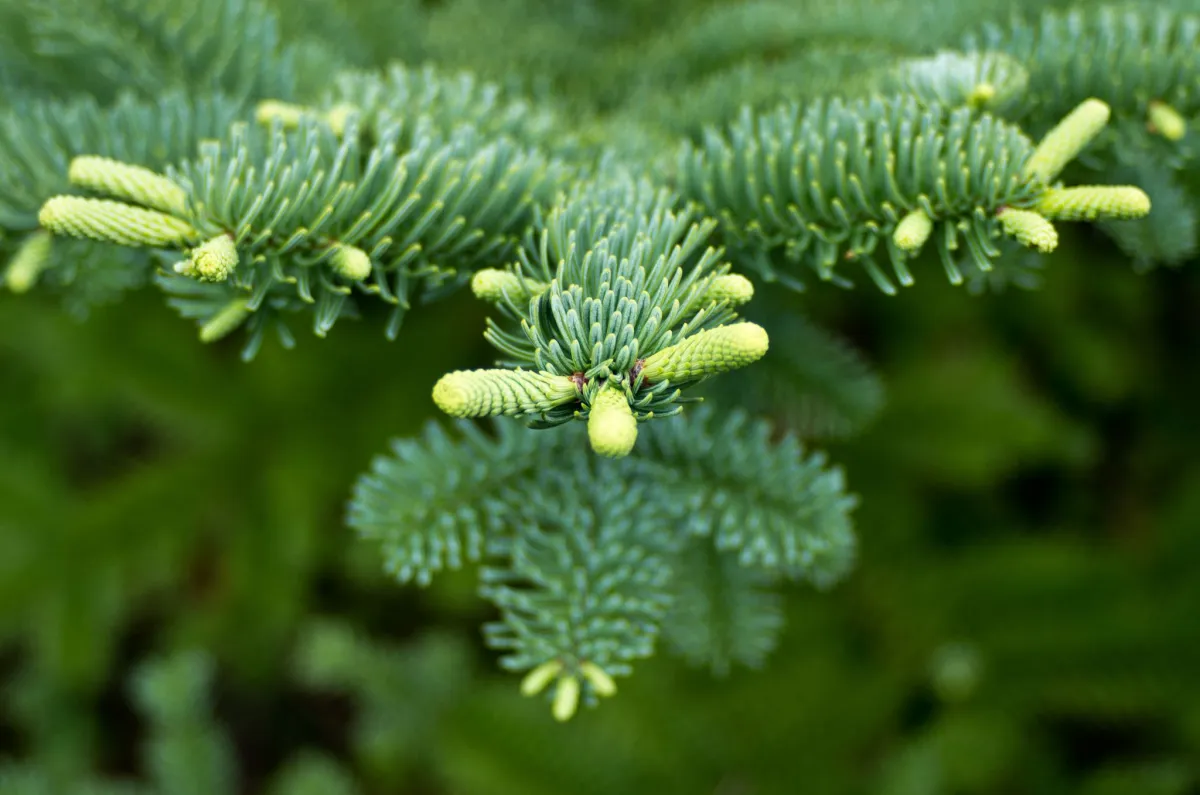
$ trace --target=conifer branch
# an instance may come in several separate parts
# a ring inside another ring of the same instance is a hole
[[[679,157],[678,177],[682,191],[721,221],[721,232],[738,259],[758,268],[765,277],[795,285],[798,279],[782,266],[793,261],[811,267],[822,279],[849,285],[839,271],[844,262],[858,262],[883,292],[896,293],[895,284],[874,261],[881,250],[890,261],[894,275],[902,286],[914,283],[907,262],[920,251],[922,242],[932,239],[951,283],[964,281],[954,255],[963,242],[970,261],[979,271],[988,272],[1001,253],[995,242],[1004,235],[1015,235],[1014,217],[1000,218],[1008,209],[1027,210],[1037,205],[1061,170],[1101,129],[1109,113],[1104,103],[1091,99],[1078,107],[1036,147],[1015,127],[965,107],[949,111],[938,105],[923,106],[911,95],[847,102],[835,99],[813,103],[806,111],[793,104],[759,116],[747,112],[723,134],[710,130],[701,146],[685,145]],[[1097,205],[1097,212],[1127,212],[1140,206],[1136,201],[1121,208]],[[1035,241],[1044,248],[1050,244],[1044,228]]]

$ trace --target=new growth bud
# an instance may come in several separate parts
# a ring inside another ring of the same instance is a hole
[[[574,381],[569,377],[522,370],[491,369],[453,372],[442,377],[435,386],[432,394],[435,404],[444,412],[455,417],[480,417],[496,415],[517,415],[543,412],[576,399],[578,395]]]
[[[163,175],[141,167],[102,157],[90,156],[81,156],[73,159],[68,169],[68,178],[72,184],[103,194],[178,215],[185,214],[187,205],[187,195],[184,189]]]
[[[929,238],[933,228],[933,223],[929,216],[922,210],[913,210],[903,217],[893,232],[893,240],[897,247],[909,253],[919,251]]]
[[[239,298],[231,301],[200,327],[199,340],[204,343],[211,343],[229,334],[239,326],[252,314],[247,307],[247,299]]]
[[[1026,246],[1034,248],[1040,252],[1047,253],[1054,250],[1059,242],[1057,232],[1051,222],[1037,212],[1012,208],[1007,208],[999,213],[998,218],[1005,233],[1013,237]]]
[[[1183,116],[1171,106],[1161,101],[1152,101],[1148,107],[1148,123],[1151,130],[1169,141],[1175,142],[1184,138],[1187,132],[1187,123]]]
[[[44,231],[36,231],[24,241],[11,261],[4,277],[5,283],[13,293],[23,293],[29,290],[36,282],[39,276],[48,264],[53,241],[51,234]]]
[[[333,255],[330,261],[332,269],[341,276],[351,281],[361,281],[369,277],[372,271],[371,261],[369,255],[358,247],[340,244],[335,247]]]
[[[224,282],[233,272],[239,262],[239,258],[236,245],[229,235],[222,234],[215,237],[192,251],[189,260],[179,263],[175,267],[176,272],[208,282]]]
[[[1105,103],[1095,98],[1086,100],[1078,106],[1044,136],[1024,167],[1024,175],[1047,184],[1054,180],[1066,165],[1076,157],[1099,133],[1106,125],[1110,116],[1110,107]]]
[[[705,294],[705,303],[727,301],[732,306],[739,306],[748,303],[754,297],[754,285],[748,278],[739,274],[724,274],[713,279]]]
[[[67,196],[59,196],[46,201],[39,213],[39,222],[42,227],[58,235],[78,237],[136,247],[182,248],[199,238],[199,234],[191,225],[172,216],[115,201]]]
[[[623,457],[630,453],[636,441],[638,431],[636,418],[631,409],[627,396],[621,387],[612,382],[609,382],[596,393],[591,406],[587,429],[592,448],[599,455],[612,458]]]
[[[1045,192],[1036,205],[1037,211],[1049,219],[1075,221],[1091,221],[1103,218],[1127,219],[1145,217],[1151,210],[1150,198],[1140,189],[1130,186],[1084,186],[1080,187],[1052,189]]]
[[[662,380],[687,381],[743,367],[760,359],[768,350],[769,341],[766,330],[754,323],[739,323],[702,331],[660,351],[647,358],[641,372],[651,383]]]
[[[472,292],[477,298],[493,303],[498,303],[506,297],[518,302],[522,302],[545,291],[548,285],[535,280],[525,279],[509,271],[490,268],[479,270],[472,278],[470,284]]]

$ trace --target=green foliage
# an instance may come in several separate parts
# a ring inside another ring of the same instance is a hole
[[[0,111],[0,259],[11,261],[38,225],[38,212],[45,200],[73,189],[66,174],[72,158],[88,153],[136,163],[155,169],[189,154],[199,139],[221,135],[239,115],[239,105],[221,95],[193,97],[172,91],[151,102],[124,96],[110,106],[102,106],[89,96],[68,101],[22,100]],[[150,269],[149,258],[139,251],[118,252],[89,242],[55,239],[36,280],[63,294],[68,307],[78,313],[146,282]]]
[[[770,427],[736,412],[721,420],[703,409],[678,422],[653,425],[640,454],[614,462],[595,458],[580,449],[580,435],[571,428],[530,434],[500,422],[491,440],[470,424],[461,424],[458,440],[432,425],[422,441],[396,441],[392,457],[376,459],[371,474],[359,480],[349,522],[364,536],[381,542],[388,569],[401,580],[428,584],[436,572],[483,559],[480,595],[496,603],[503,619],[486,632],[490,644],[510,651],[503,665],[522,672],[554,661],[565,667],[565,675],[580,677],[580,666],[591,662],[610,676],[628,676],[630,661],[649,656],[671,603],[674,568],[682,568],[682,590],[725,587],[732,575],[706,576],[690,545],[683,555],[683,537],[709,538],[714,551],[757,573],[727,587],[747,587],[769,572],[828,586],[848,571],[855,547],[848,516],[856,501],[845,494],[842,474],[818,454],[808,456],[792,437],[772,442]],[[724,618],[714,613],[711,625],[680,605],[679,645],[690,656],[724,668],[732,651],[721,648]],[[777,623],[771,619],[739,627],[751,641],[747,659],[756,661],[769,646]]]
[[[121,0],[0,1],[0,336],[0,791],[51,795],[718,792],[985,795],[1014,792],[1186,793],[1196,789],[1200,725],[1194,632],[1197,489],[1195,272],[1195,0],[1098,6],[1068,0],[783,2],[779,0],[229,0],[193,5]],[[437,407],[471,415],[482,407],[525,416],[488,426],[428,424]],[[811,274],[847,285],[860,264],[884,291],[788,290]],[[402,437],[358,482],[347,514],[346,488],[385,435]],[[974,299],[935,280],[896,290],[937,261]],[[152,280],[208,347],[137,287]],[[362,318],[317,342],[288,330],[297,315],[323,337],[336,319]],[[831,439],[834,467],[795,439]],[[50,235],[52,229],[123,240],[134,247]],[[43,293],[62,300],[86,325],[64,319]],[[303,355],[260,344],[272,332]]]
[[[202,7],[183,7],[165,0],[5,0],[0,6],[0,18],[9,21],[0,37],[2,58],[13,62],[12,71],[29,79],[33,88],[63,96],[83,94],[108,102],[127,89],[147,98],[157,98],[164,90],[175,88],[194,93],[220,92],[241,98],[294,95],[295,51],[280,40],[276,17],[261,0],[217,0]]]

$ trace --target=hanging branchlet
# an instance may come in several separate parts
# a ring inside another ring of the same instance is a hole
[[[40,231],[27,237],[9,263],[4,275],[4,283],[13,293],[23,293],[31,289],[44,269],[48,266],[53,242],[52,236],[48,232]]]
[[[422,437],[397,441],[358,481],[350,508],[350,524],[365,538],[379,542],[387,571],[401,581],[426,585],[437,572],[479,560],[480,594],[497,608],[499,619],[483,627],[488,645],[502,652],[501,667],[521,676],[520,691],[527,696],[545,695],[552,715],[561,721],[617,692],[616,679],[633,674],[635,662],[654,655],[660,635],[697,664],[759,663],[775,642],[782,621],[775,592],[781,577],[828,587],[845,575],[854,561],[855,545],[850,518],[856,499],[847,493],[842,473],[818,453],[806,452],[798,440],[738,411],[717,413],[700,405],[678,421],[648,424],[634,453],[612,460],[588,453],[584,431],[577,424],[533,434],[510,422],[495,422],[491,434],[464,419],[451,432],[431,422]],[[729,648],[722,623],[727,599],[740,620],[736,649]]]
[[[964,282],[958,259],[962,251],[975,271],[987,273],[1001,253],[998,238],[1019,235],[1022,242],[1044,249],[1052,239],[1044,223],[1035,231],[1004,210],[1032,210],[1065,165],[1093,139],[1109,117],[1106,104],[1089,99],[1073,111],[1035,147],[1018,128],[964,106],[950,111],[938,104],[923,105],[912,96],[844,102],[836,99],[801,107],[788,104],[771,113],[755,115],[748,110],[723,134],[710,130],[701,146],[685,145],[677,168],[683,194],[703,205],[711,216],[719,219],[726,246],[768,278],[799,287],[799,279],[786,267],[790,261],[809,266],[823,279],[849,286],[840,269],[847,263],[858,263],[881,290],[894,295],[896,282],[875,263],[881,253],[890,260],[895,280],[906,286],[915,281],[907,263],[932,241],[951,283]],[[1110,210],[1125,213],[1139,205],[1131,197],[1129,206]],[[1097,204],[1098,219],[1111,208]]]
[[[186,212],[187,194],[181,187],[166,177],[148,169],[120,162],[109,158],[93,156],[81,156],[73,159],[68,169],[68,178],[73,185],[110,197],[130,202],[174,215],[180,215]]]
[[[201,234],[187,222],[161,212],[141,208],[115,201],[68,196],[59,196],[51,199],[44,204],[38,216],[39,223],[45,229],[55,234],[87,239],[133,247],[182,248],[197,240]]]

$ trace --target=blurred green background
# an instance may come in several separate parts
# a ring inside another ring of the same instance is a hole
[[[948,795],[975,793],[1200,794],[1200,278],[1193,264],[1138,273],[1097,230],[1070,229],[1034,291],[1012,289],[976,296],[944,284],[932,262],[916,287],[895,298],[815,284],[806,294],[764,294],[744,315],[801,313],[851,340],[883,378],[887,406],[858,437],[814,442],[842,464],[857,495],[861,561],[852,577],[826,594],[797,590],[788,600],[785,638],[763,668],[715,678],[663,653],[638,667],[616,698],[562,726],[496,667],[478,632],[488,615],[469,572],[442,576],[428,589],[402,588],[384,577],[375,548],[357,543],[342,521],[352,482],[391,437],[415,434],[435,412],[428,390],[445,370],[489,363],[481,307],[466,294],[413,311],[396,343],[383,339],[381,316],[341,322],[326,341],[303,336],[293,352],[269,343],[253,363],[241,363],[236,339],[208,347],[149,290],[74,318],[48,295],[0,296],[0,763],[10,762],[0,793],[191,795],[650,793]],[[286,33],[334,40],[361,65],[430,60],[523,86],[570,108],[654,121],[668,137],[728,116],[741,97],[756,101],[826,89],[883,51],[916,50],[953,37],[980,16],[1044,3],[760,3],[774,24],[723,28],[691,2],[504,0],[276,2]],[[787,402],[772,411],[786,424]]]

